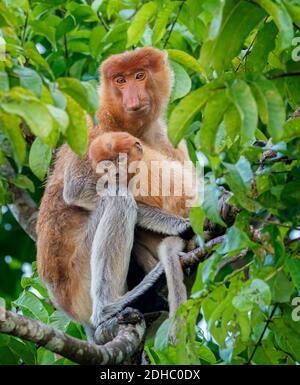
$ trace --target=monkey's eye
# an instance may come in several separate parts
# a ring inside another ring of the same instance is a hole
[[[135,79],[138,80],[143,80],[145,77],[145,72],[141,71],[139,72],[137,72],[135,76]]]
[[[126,81],[124,77],[120,76],[115,79],[116,83],[121,84],[127,83],[126,82]]]

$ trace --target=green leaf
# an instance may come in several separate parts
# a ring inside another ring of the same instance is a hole
[[[251,331],[251,323],[248,316],[247,312],[240,312],[237,316],[237,320],[241,330],[241,338],[243,342],[247,342],[249,338]]]
[[[287,121],[284,125],[281,140],[283,140],[287,142],[289,142],[294,139],[300,136],[300,117],[296,117]]]
[[[155,45],[160,42],[162,38],[163,38],[166,31],[166,28],[168,21],[174,10],[177,5],[177,2],[173,1],[168,1],[164,6],[164,8],[160,10],[159,11],[156,18],[155,24],[153,30],[152,41],[153,45]]]
[[[229,84],[228,90],[229,96],[237,109],[239,113],[242,124],[241,135],[241,144],[246,145],[252,144],[255,139],[255,132],[257,125],[258,119],[258,115],[257,106],[254,98],[252,94],[249,86],[244,81],[239,79],[235,79],[232,83]]]
[[[286,207],[291,207],[295,206],[293,210],[297,210],[298,206],[300,202],[300,183],[299,179],[294,181],[285,183],[281,190],[280,194],[281,202],[286,204],[288,206]]]
[[[0,111],[0,129],[4,132],[5,136],[9,139],[11,143],[13,148],[13,152],[16,163],[20,166],[24,165],[26,153],[26,143],[21,131],[20,127],[21,121],[17,116],[10,115]]]
[[[168,57],[178,63],[193,71],[195,71],[201,74],[205,74],[205,71],[199,62],[194,57],[183,51],[175,49],[169,49],[167,50],[168,54]]]
[[[187,95],[189,92],[191,88],[191,80],[187,73],[183,68],[182,66],[176,63],[171,61],[171,66],[174,76],[174,82],[172,91],[171,96],[171,102],[175,100],[183,97]]]
[[[269,286],[263,281],[259,279],[253,279],[250,286],[243,287],[237,295],[233,298],[232,303],[235,308],[242,312],[251,310],[254,305],[265,306],[270,305],[271,301],[271,292]]]
[[[63,312],[59,310],[55,310],[51,315],[49,319],[49,322],[54,328],[59,330],[63,332],[66,332],[71,322],[71,319]]]
[[[217,0],[219,1],[214,1],[210,4],[208,4],[214,8],[212,10],[213,18],[210,25],[209,32],[209,39],[213,40],[214,39],[216,38],[219,33],[222,24],[223,16],[223,12],[224,6],[226,2],[222,0]]]
[[[99,95],[97,91],[97,86],[99,85],[95,82],[96,84],[93,83],[93,81],[86,81],[81,83],[84,87],[86,92],[90,110],[92,113],[93,114],[98,110],[99,106]]]
[[[218,188],[215,182],[209,182],[211,183],[206,183],[204,189],[204,200],[202,205],[204,210],[205,216],[214,223],[216,223],[222,226],[226,227],[226,225],[220,216],[219,211],[219,202],[218,204],[219,193]]]
[[[277,4],[270,0],[254,0],[257,4],[264,8],[269,15],[271,15],[277,27],[280,32],[279,37],[279,45],[282,51],[283,50],[291,46],[292,41],[294,34],[293,29],[293,25],[292,20],[289,14],[281,2]]]
[[[255,27],[262,19],[265,13],[262,9],[248,2],[231,0],[226,2],[223,14],[223,20],[217,36],[214,40],[207,40],[201,48],[200,61],[204,68],[208,68],[211,66],[219,72],[227,68],[233,58],[239,54],[246,38]]]
[[[251,85],[255,95],[256,95],[257,102],[261,119],[267,126],[268,131],[272,138],[274,142],[278,142],[281,138],[283,133],[283,127],[286,118],[285,109],[284,103],[280,94],[278,90],[272,81],[266,79],[262,76],[258,75],[253,78],[253,82]]]
[[[76,21],[75,19],[72,15],[68,15],[57,25],[56,30],[56,38],[58,41],[61,37],[76,28]]]
[[[50,76],[53,80],[54,76],[53,73],[47,61],[40,54],[37,49],[35,45],[32,41],[27,41],[24,46],[25,54],[28,59],[40,68],[44,69]]]
[[[117,24],[105,35],[103,39],[105,43],[115,43],[126,39],[126,34],[129,24],[130,23],[123,22],[125,23]]]
[[[236,227],[232,226],[227,232],[226,235],[224,243],[223,243],[221,248],[217,249],[219,254],[236,253],[244,249],[251,247],[255,247],[257,245],[251,241],[247,234]]]
[[[29,166],[33,173],[41,180],[43,180],[48,170],[51,160],[52,152],[50,147],[42,142],[39,138],[36,138],[31,147],[29,157]]]
[[[171,140],[174,145],[178,145],[182,138],[189,128],[191,124],[193,119],[200,111],[209,98],[212,96],[214,88],[216,88],[219,86],[223,86],[218,82],[211,82],[211,83],[198,89],[193,91],[179,102],[176,106],[172,112],[169,120],[168,131]]]
[[[8,189],[7,183],[4,181],[0,179],[0,205],[4,205],[8,203],[11,203],[11,198]]]
[[[133,18],[127,31],[127,48],[134,45],[138,43],[140,39],[143,35],[145,31],[147,23],[149,22],[154,15],[157,9],[156,2],[151,1],[142,5],[142,6],[138,11]]]
[[[32,316],[32,318],[39,320],[45,323],[48,323],[49,318],[48,313],[41,300],[32,293],[28,291],[23,291],[21,295],[17,300],[13,301],[13,305],[21,309],[24,314]]]
[[[225,90],[219,90],[221,91],[216,91],[213,97],[207,103],[204,110],[204,116],[200,131],[200,139],[201,149],[207,156],[215,154],[216,150],[216,140],[218,129],[220,124],[223,119],[224,114],[228,107],[229,103],[229,99],[227,94]]]
[[[252,194],[251,190],[251,186],[253,178],[253,175],[250,164],[247,159],[242,155],[239,160],[236,164],[223,163],[227,171],[225,178],[229,186],[235,197],[240,205],[250,211],[254,211],[259,208],[258,204],[255,200],[251,199]]]
[[[2,71],[0,71],[0,90],[5,91],[9,91],[9,78],[6,72]]]
[[[72,78],[58,78],[57,81],[59,85],[60,90],[66,93],[70,96],[84,109],[92,116],[96,111],[95,107],[94,96],[91,97],[92,93],[90,85],[88,91],[86,87],[84,86],[84,82],[80,82],[79,80]]]
[[[21,285],[23,289],[30,287],[32,287],[38,291],[44,298],[49,298],[47,290],[42,280],[38,275],[34,274],[33,276],[29,277],[23,277],[21,280]]]
[[[287,324],[286,320],[281,318],[275,318],[270,325],[271,330],[274,332],[276,343],[278,344],[279,348],[286,352],[290,353],[298,362],[300,359],[300,354],[299,333],[295,332],[289,324]]]
[[[59,108],[52,106],[54,105],[47,104],[47,107],[53,118],[61,129],[62,133],[66,133],[65,132],[69,124],[69,117],[65,111]]]
[[[171,325],[171,321],[170,319],[166,319],[160,326],[157,332],[156,333],[154,345],[156,350],[161,351],[162,351],[167,347],[169,340],[169,333]]]
[[[85,117],[84,112],[78,103],[74,99],[67,95],[66,94],[67,100],[67,111],[70,119],[69,124],[66,131],[67,141],[70,146],[78,155],[82,156],[86,153],[88,141],[88,131]]]
[[[286,263],[287,267],[292,279],[295,286],[297,287],[298,291],[300,291],[300,259],[296,259],[288,258],[286,261]]]
[[[283,2],[285,6],[297,27],[300,28],[300,9],[298,0],[295,0],[291,2],[290,0],[283,0]]]
[[[52,117],[47,108],[44,104],[37,100],[29,100],[21,99],[23,100],[1,103],[1,107],[7,112],[11,114],[15,114],[23,118],[31,129],[32,133],[42,139],[46,140],[50,134],[53,126]]]
[[[11,184],[12,183],[19,188],[26,189],[33,193],[35,191],[35,187],[33,183],[27,176],[18,174],[15,178],[16,179],[11,180]]]
[[[287,276],[284,272],[280,271],[273,277],[268,281],[270,288],[271,288],[272,298],[274,302],[282,303],[289,302],[291,298],[291,296],[294,291],[294,286],[292,282],[290,282]]]
[[[114,14],[118,13],[122,8],[123,4],[122,5],[122,0],[108,0],[107,9],[107,13],[108,19],[111,19],[111,16]]]
[[[40,97],[42,92],[42,80],[38,73],[35,71],[29,68],[23,67],[18,67],[14,69],[14,73],[15,73],[19,76],[20,80],[20,85],[26,89],[28,89],[32,91],[36,94],[37,97]]]
[[[189,213],[189,219],[194,231],[198,234],[202,235],[203,233],[203,226],[205,217],[204,216],[204,212],[202,208],[203,207],[192,207]]]
[[[37,364],[40,365],[53,365],[56,359],[55,357],[55,353],[52,352],[42,347],[39,347],[37,351]]]
[[[89,47],[92,55],[95,59],[97,59],[104,47],[104,43],[103,43],[102,39],[105,35],[106,32],[103,26],[96,26],[91,32],[89,43]]]
[[[199,345],[201,346],[197,346],[196,351],[197,349],[197,354],[201,360],[203,360],[210,364],[214,364],[216,363],[216,359],[213,353],[208,347],[204,345]]]
[[[268,60],[269,53],[275,49],[275,41],[278,31],[274,22],[269,22],[264,24],[263,28],[259,31],[256,37],[253,47],[250,52],[246,59],[246,67],[247,71],[252,72],[262,72],[267,64]]]
[[[224,117],[224,123],[225,131],[227,135],[227,139],[228,145],[233,144],[238,137],[239,137],[241,130],[241,118],[239,113],[237,109],[234,104],[231,104],[225,112]]]
[[[55,35],[56,31],[54,27],[50,26],[46,21],[38,20],[33,20],[35,21],[31,21],[30,25],[33,29],[36,34],[43,36],[50,42],[55,49],[56,49],[56,42]]]

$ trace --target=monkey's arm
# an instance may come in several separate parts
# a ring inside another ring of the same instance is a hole
[[[182,239],[190,240],[195,234],[190,224],[189,219],[185,218],[172,214],[160,209],[142,204],[138,204],[137,224],[141,227],[158,233],[169,235],[179,235]]]
[[[98,204],[100,197],[97,195],[96,188],[97,181],[99,177],[91,165],[91,161],[87,157],[80,159],[76,154],[72,153],[65,167],[63,197],[65,203],[83,208],[91,211],[95,210]]]

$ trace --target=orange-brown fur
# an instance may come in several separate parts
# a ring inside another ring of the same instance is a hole
[[[131,161],[141,159],[146,161],[168,159],[182,161],[188,158],[183,144],[177,150],[172,146],[167,137],[162,117],[169,99],[171,84],[170,72],[165,56],[161,51],[151,48],[146,48],[113,56],[103,63],[101,69],[102,80],[101,91],[101,107],[97,114],[100,124],[95,128],[89,127],[89,150],[81,161],[67,145],[63,145],[58,154],[54,170],[48,178],[45,192],[41,203],[37,227],[38,240],[37,245],[38,270],[41,276],[47,284],[57,304],[74,318],[83,323],[89,322],[91,314],[90,281],[90,255],[91,241],[89,237],[87,225],[90,212],[81,208],[67,205],[63,200],[64,172],[67,165],[80,169],[92,180],[98,180],[95,171],[96,164],[99,160],[114,158],[117,153],[122,152],[129,153]],[[147,72],[147,77],[139,93],[143,96],[150,96],[152,102],[150,110],[145,114],[124,114],[121,94],[112,84],[112,77],[114,73],[128,71],[138,66]],[[174,212],[183,215],[186,197],[150,197],[137,197],[138,201]],[[143,155],[132,150],[136,142],[141,144],[143,151]],[[110,149],[103,143],[108,143],[112,145]]]

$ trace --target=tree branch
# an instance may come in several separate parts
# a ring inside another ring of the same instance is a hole
[[[100,365],[115,364],[121,364],[132,356],[139,348],[143,340],[145,333],[145,322],[141,317],[133,323],[127,323],[119,316],[119,327],[112,340],[104,345],[96,345],[70,336],[38,321],[20,315],[7,310],[0,306],[0,332],[18,337],[25,340],[30,341],[44,347],[53,352],[61,355],[79,364],[96,364]]]
[[[36,223],[37,219],[38,211],[36,204],[30,196],[26,191],[22,189],[17,187],[11,183],[9,183],[9,190],[11,194],[14,203],[8,205],[11,212],[16,220],[27,234],[34,240],[36,240]],[[13,168],[7,160],[6,164],[0,165],[0,171],[7,179],[9,182],[15,178],[15,172]]]
[[[285,72],[287,73],[283,73],[271,75],[267,75],[267,78],[271,80],[280,78],[289,77],[295,77],[300,76],[300,72]]]

